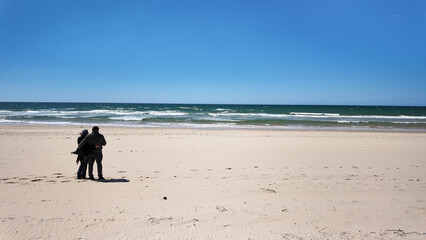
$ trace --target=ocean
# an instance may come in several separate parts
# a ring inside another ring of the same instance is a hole
[[[144,104],[122,103],[47,103],[25,102],[0,102],[0,125],[43,125],[80,126],[88,128],[93,125],[120,127],[147,127],[170,128],[245,129],[319,130],[357,130],[426,132],[426,107],[376,106],[333,106],[311,105],[226,105],[204,104]]]

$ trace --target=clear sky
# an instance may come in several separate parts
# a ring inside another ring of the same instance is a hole
[[[426,106],[426,0],[359,0],[355,1],[281,0],[219,0],[215,1],[199,0],[143,0],[137,1],[79,0],[0,0],[0,101],[116,102],[159,103],[307,104],[414,105]]]

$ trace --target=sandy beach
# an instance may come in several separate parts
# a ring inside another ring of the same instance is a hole
[[[217,130],[118,128],[100,128],[107,141],[103,162],[105,181],[77,180],[76,156],[69,153],[77,147],[76,140],[82,128],[76,127],[0,126],[0,239],[238,239],[426,239],[426,133],[315,131]]]

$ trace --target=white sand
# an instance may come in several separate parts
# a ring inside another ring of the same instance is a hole
[[[70,154],[76,147],[76,139],[81,128],[37,127],[10,127],[2,126],[0,132],[0,239],[235,239],[426,239],[426,133],[291,131],[203,130],[101,128],[108,143],[104,150],[104,176],[110,181],[104,182],[76,179],[75,155]]]

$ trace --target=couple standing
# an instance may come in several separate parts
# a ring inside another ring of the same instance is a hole
[[[97,165],[98,177],[99,180],[105,180],[102,173],[102,157],[103,159],[102,150],[102,146],[106,146],[106,141],[103,135],[99,133],[99,127],[95,126],[92,129],[92,133],[89,134],[87,129],[85,129],[81,132],[81,136],[77,139],[78,145],[78,150],[74,153],[78,153],[77,162],[80,161],[80,166],[77,173],[77,179],[86,179],[86,173],[87,165],[89,165],[89,176],[91,180],[95,180],[93,174],[93,167],[95,160]]]

